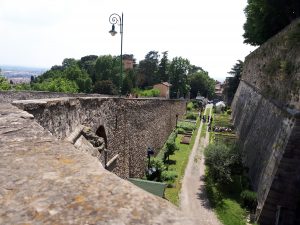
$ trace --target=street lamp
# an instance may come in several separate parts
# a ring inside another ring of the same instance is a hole
[[[150,159],[151,155],[155,154],[154,153],[154,150],[152,148],[148,147],[147,151],[148,163],[148,170],[150,170]]]
[[[122,79],[123,69],[123,63],[122,58],[123,58],[122,54],[123,40],[123,14],[122,12],[121,16],[115,13],[114,13],[109,16],[109,21],[112,25],[112,29],[108,32],[113,36],[114,36],[118,33],[117,32],[115,29],[115,24],[119,25],[120,26],[121,42],[121,53],[120,58],[121,56],[120,63],[121,71],[120,75],[119,90],[119,96],[121,96]]]

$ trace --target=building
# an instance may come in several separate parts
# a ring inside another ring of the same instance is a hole
[[[166,82],[162,82],[162,83],[154,85],[153,88],[156,89],[160,90],[160,97],[163,97],[169,99],[170,97],[170,88],[172,85],[170,83]]]
[[[134,68],[135,64],[135,59],[134,59],[132,54],[125,54],[125,56],[124,54],[122,58],[123,60],[124,70],[129,70]]]
[[[218,100],[223,100],[223,91],[224,87],[223,89],[223,84],[220,82],[216,80],[215,89],[215,98],[220,99]]]

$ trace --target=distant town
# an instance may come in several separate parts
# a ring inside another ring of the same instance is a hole
[[[0,65],[1,73],[1,75],[8,79],[11,82],[15,84],[20,83],[30,83],[31,77],[36,77],[40,75],[49,69],[43,68],[24,67],[18,66],[10,66]]]

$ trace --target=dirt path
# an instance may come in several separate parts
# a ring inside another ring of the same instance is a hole
[[[217,217],[210,206],[207,198],[207,194],[204,187],[204,172],[205,168],[204,163],[203,151],[205,147],[209,142],[209,134],[207,131],[205,138],[202,138],[200,143],[200,136],[203,123],[201,122],[192,151],[190,155],[188,164],[186,168],[185,173],[182,184],[180,199],[180,207],[183,212],[195,220],[195,224],[204,225],[219,225],[223,224],[217,219]],[[206,110],[212,109],[212,105],[207,105]]]

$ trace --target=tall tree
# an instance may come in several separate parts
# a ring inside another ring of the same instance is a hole
[[[95,65],[95,82],[103,80],[111,80],[116,87],[119,87],[120,81],[121,80],[120,75],[120,57],[114,57],[110,55],[103,55],[98,58]]]
[[[212,97],[214,93],[215,81],[214,79],[210,78],[207,72],[202,70],[199,70],[199,71],[190,75],[189,78],[191,90],[190,89],[191,94],[191,98],[195,98],[199,92],[202,96],[209,98],[211,98]]]
[[[147,86],[151,86],[156,83],[159,83],[160,81],[158,75],[158,69],[159,55],[157,51],[150,51],[145,57],[145,59],[140,61],[138,71],[139,80],[138,78],[139,83],[138,86],[143,88]]]
[[[300,17],[300,0],[248,0],[248,4],[245,9],[246,18],[246,22],[244,26],[245,33],[243,35],[245,39],[244,42],[253,45],[261,45],[271,37],[277,33],[290,23],[293,20]]]
[[[81,69],[86,71],[89,75],[93,82],[95,82],[95,67],[96,61],[98,58],[98,56],[94,55],[90,55],[82,57],[78,63]]]
[[[187,76],[189,72],[190,67],[190,63],[188,59],[185,59],[181,57],[174,57],[170,64],[169,71],[170,81],[172,85],[171,88],[171,92],[170,94],[172,98],[181,97],[185,97],[185,96],[189,91],[190,87],[188,81]]]
[[[242,72],[244,63],[240,60],[237,61],[237,62],[232,68],[230,72],[228,72],[232,77],[227,78],[224,90],[223,92],[225,96],[225,100],[227,101],[228,105],[230,105],[232,101],[236,91],[240,82]]]
[[[168,71],[170,63],[168,59],[168,51],[164,51],[163,53],[162,51],[162,57],[158,66],[158,76],[160,81],[164,81],[165,82],[169,81],[169,75]]]

